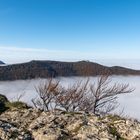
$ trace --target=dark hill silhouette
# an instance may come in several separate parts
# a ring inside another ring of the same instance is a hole
[[[2,64],[6,64],[2,61],[0,61],[0,65]]]
[[[5,66],[0,66],[0,80],[12,80],[23,79],[42,78],[52,77],[63,76],[94,76],[102,74],[108,73],[112,75],[140,75],[140,71],[127,68],[119,67],[118,66],[110,67],[105,66],[95,63],[87,61],[69,62],[51,61],[33,61],[26,63],[9,65]]]

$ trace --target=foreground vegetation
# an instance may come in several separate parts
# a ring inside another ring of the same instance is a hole
[[[26,104],[20,101],[20,95],[17,101],[11,102],[3,95],[0,95],[0,138],[3,140],[7,140],[11,139],[18,140],[88,140],[102,140],[106,139],[115,140],[127,140],[140,139],[140,125],[139,121],[123,118],[117,115],[111,115],[110,112],[114,110],[117,106],[117,101],[118,95],[127,93],[131,93],[134,89],[130,88],[129,84],[124,84],[112,83],[111,78],[107,75],[101,75],[94,84],[89,78],[85,81],[80,81],[66,87],[63,87],[60,82],[54,79],[50,79],[44,83],[39,83],[41,84],[35,88],[39,96],[39,98],[32,100],[35,108],[30,107]]]
[[[76,112],[81,111],[90,112],[97,115],[102,115],[107,114],[116,109],[118,105],[117,101],[118,95],[122,94],[126,94],[130,93],[134,91],[134,88],[130,88],[129,84],[116,83],[112,82],[112,80],[110,76],[106,74],[107,75],[102,75],[98,77],[95,81],[91,81],[89,78],[85,81],[78,81],[72,84],[67,86],[62,86],[61,81],[57,81],[56,79],[51,78],[44,82],[41,82],[36,88],[36,90],[38,94],[38,98],[36,98],[32,99],[32,104],[33,102],[34,107],[45,111],[49,111],[59,109],[69,112]],[[22,98],[22,94],[17,97],[17,101],[11,103],[8,100],[5,96],[1,95],[0,98],[0,106],[1,106],[0,110],[1,112],[6,110],[10,108],[13,108],[17,106],[20,108],[21,107],[25,107],[26,109],[27,105],[19,100]]]
[[[68,112],[75,112],[79,111],[92,112],[93,114],[100,115],[107,114],[115,110],[118,105],[117,101],[118,95],[122,94],[126,94],[130,93],[134,91],[135,90],[128,85],[130,84],[127,84],[113,83],[110,76],[108,75],[101,75],[94,81],[90,81],[89,77],[86,81],[79,81],[65,87],[61,85],[61,82],[54,79],[50,79],[45,82],[41,83],[40,84],[36,89],[37,92],[40,98],[34,99],[32,101],[35,107],[45,111],[48,111],[56,109],[60,109],[64,110]]]
[[[0,94],[0,113],[2,113],[7,110],[11,110],[15,108],[18,109],[22,109],[26,108],[26,109],[30,108],[26,103],[19,101],[10,102],[7,98],[6,96]]]

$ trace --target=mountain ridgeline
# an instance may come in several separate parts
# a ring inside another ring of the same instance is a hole
[[[0,61],[0,65],[6,64],[2,61]]]
[[[0,80],[11,80],[26,79],[43,78],[54,77],[63,76],[67,77],[72,76],[97,76],[97,75],[109,73],[111,75],[140,75],[140,70],[136,70],[120,67],[117,66],[111,67],[104,66],[99,64],[87,61],[69,62],[51,61],[30,61],[30,62],[18,64],[9,65],[5,66],[0,66]]]

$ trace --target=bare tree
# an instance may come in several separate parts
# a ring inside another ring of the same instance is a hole
[[[35,107],[38,107],[44,110],[55,109],[62,109],[66,111],[84,111],[91,112],[95,114],[106,114],[112,111],[118,106],[117,99],[119,94],[131,93],[134,89],[133,88],[129,88],[129,84],[124,84],[112,83],[112,81],[109,75],[100,75],[97,80],[97,82],[92,83],[89,79],[85,82],[82,81],[74,83],[73,85],[69,85],[68,87],[64,87],[60,85],[59,81],[57,81],[53,79],[51,79],[44,83],[41,83],[36,89],[37,92],[40,98],[36,100],[32,100],[33,103]]]
[[[40,99],[32,99],[32,101],[35,107],[38,107],[42,109],[43,110],[49,111],[49,110],[53,108],[52,105],[52,104],[54,101],[55,96],[59,93],[58,92],[59,81],[57,81],[51,78],[50,80],[49,78],[49,80],[42,83],[40,83],[40,84],[37,88],[36,86],[36,90],[38,94]]]
[[[56,103],[57,107],[61,108],[67,111],[79,111],[80,109],[81,104],[83,103],[84,97],[87,91],[87,87],[89,80],[89,78],[85,83],[81,81],[79,82],[77,82],[67,88],[62,87],[59,91],[60,91],[56,99]]]
[[[102,75],[100,76],[99,76],[96,84],[90,84],[90,91],[89,100],[86,101],[90,103],[89,108],[90,106],[89,110],[93,112],[95,114],[108,113],[112,111],[118,106],[117,101],[118,95],[128,93],[130,93],[134,91],[134,88],[129,88],[129,84],[126,84],[112,83],[111,77],[110,79],[109,75]]]
[[[20,102],[18,101],[22,101],[20,100],[24,97],[25,93],[25,92],[22,93],[17,95],[16,100],[16,101]]]

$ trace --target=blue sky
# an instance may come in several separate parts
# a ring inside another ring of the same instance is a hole
[[[0,0],[0,60],[6,61],[8,63],[25,62],[34,59],[45,59],[58,60],[71,61],[87,59],[90,60],[132,60],[140,59],[140,54],[139,56],[140,48],[140,0]]]

